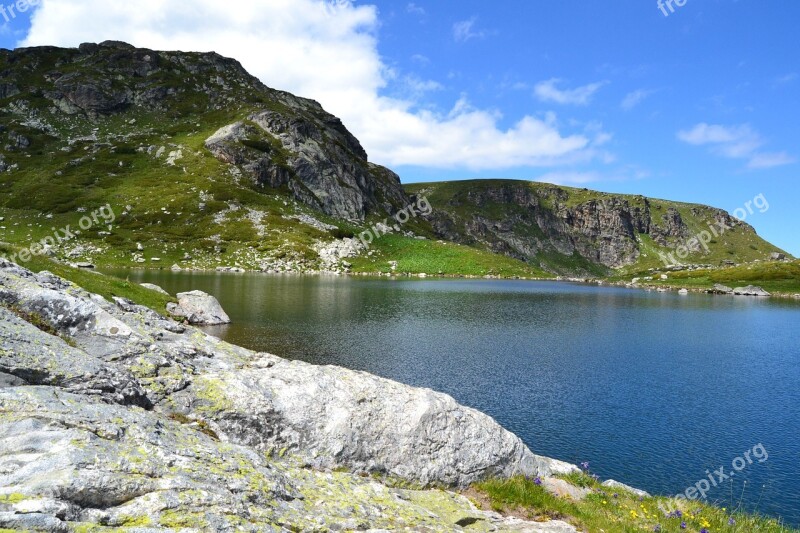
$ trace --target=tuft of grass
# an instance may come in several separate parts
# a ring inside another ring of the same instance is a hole
[[[512,514],[533,520],[561,519],[584,531],[612,533],[651,532],[655,531],[680,533],[701,531],[739,533],[791,533],[799,530],[787,527],[778,520],[754,514],[745,513],[737,509],[732,510],[696,501],[684,500],[680,501],[662,497],[638,497],[627,491],[605,487],[598,484],[592,485],[592,492],[579,502],[560,498],[549,493],[533,480],[519,476],[514,478],[489,480],[473,485],[472,490],[478,500],[498,512]]]
[[[29,312],[15,305],[11,305],[6,308],[23,320],[36,327],[40,330],[51,335],[58,337],[71,347],[77,347],[77,343],[71,338],[63,335],[49,324],[43,317],[38,314]]]
[[[199,431],[215,440],[219,440],[219,436],[210,426],[206,421],[193,419],[181,413],[172,412],[167,417],[181,424],[195,427]]]

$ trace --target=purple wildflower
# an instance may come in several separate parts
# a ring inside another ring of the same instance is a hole
[[[537,485],[542,485],[542,481],[541,477],[537,476],[536,476],[533,481],[534,484]]]
[[[687,527],[687,525],[685,521],[682,521],[680,525],[681,530],[682,529],[686,529]]]
[[[730,517],[728,521],[729,526],[730,525],[734,525],[736,524],[736,520],[732,517]]]

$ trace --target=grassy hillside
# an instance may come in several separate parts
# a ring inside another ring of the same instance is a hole
[[[431,239],[422,240],[396,235],[387,235],[375,242],[371,255],[367,254],[351,259],[354,272],[377,273],[424,273],[430,275],[498,276],[503,277],[544,278],[552,277],[549,273],[520,261],[479,249]],[[392,262],[396,262],[393,269]]]

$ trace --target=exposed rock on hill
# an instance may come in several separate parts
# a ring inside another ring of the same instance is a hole
[[[238,122],[221,128],[205,142],[206,147],[221,161],[241,167],[257,184],[274,188],[288,186],[297,199],[332,216],[344,219],[360,221],[370,212],[378,211],[392,213],[407,203],[399,177],[389,170],[368,163],[366,153],[356,138],[349,133],[338,118],[326,114],[314,103],[295,98],[285,98],[286,106],[280,111],[263,111],[250,115],[247,122]]]
[[[428,197],[436,210],[430,221],[439,237],[454,242],[479,246],[558,272],[577,272],[601,274],[611,268],[625,267],[641,261],[648,254],[650,264],[659,265],[659,252],[673,252],[683,246],[690,248],[691,256],[704,258],[725,252],[755,258],[767,258],[775,248],[758,237],[751,226],[716,208],[651,199],[641,196],[610,194],[534,182],[503,180],[475,180],[473,181],[415,184],[408,187],[411,192]],[[719,234],[709,234],[708,250],[690,240],[700,232],[709,231],[712,226]]]

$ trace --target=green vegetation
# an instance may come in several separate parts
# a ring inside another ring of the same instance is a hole
[[[591,490],[582,500],[574,500],[553,495],[535,480],[519,477],[503,480],[492,480],[477,484],[468,494],[480,505],[499,512],[509,513],[531,520],[545,521],[556,519],[568,522],[585,531],[612,533],[653,532],[687,532],[696,533],[705,530],[709,532],[752,533],[756,532],[779,533],[795,531],[782,525],[780,521],[742,512],[736,508],[736,502],[732,502],[730,508],[720,507],[694,501],[677,501],[661,497],[651,497],[641,498],[627,491],[603,486],[593,480],[580,482]]]
[[[354,272],[373,272],[406,274],[453,275],[546,278],[552,276],[540,269],[532,267],[521,261],[475,248],[427,239],[417,239],[391,234],[375,239],[371,246],[373,255],[364,254],[351,260]],[[391,268],[390,261],[397,261],[396,270]]]
[[[181,413],[170,413],[167,417],[181,424],[192,426],[196,427],[200,432],[216,440],[219,440],[219,436],[205,420],[195,420]]]
[[[75,268],[56,262],[44,256],[35,256],[28,262],[21,265],[34,272],[48,271],[69,281],[90,292],[100,295],[109,300],[116,296],[128,299],[138,304],[149,307],[161,313],[165,313],[166,304],[175,300],[156,291],[144,288],[138,284],[111,276],[107,276],[94,271]],[[0,255],[12,254],[14,250],[4,246],[0,246]]]
[[[652,271],[642,272],[633,275],[642,279],[649,276],[655,278],[651,281],[646,279],[640,283],[650,286],[659,286],[675,288],[704,289],[712,288],[716,284],[721,284],[733,288],[751,285],[759,286],[775,295],[789,295],[800,294],[800,261],[778,262],[777,261],[752,263],[723,268],[672,272],[662,272],[669,277],[665,280],[660,280],[661,270]],[[614,276],[610,281],[630,281],[631,275],[621,273]]]

